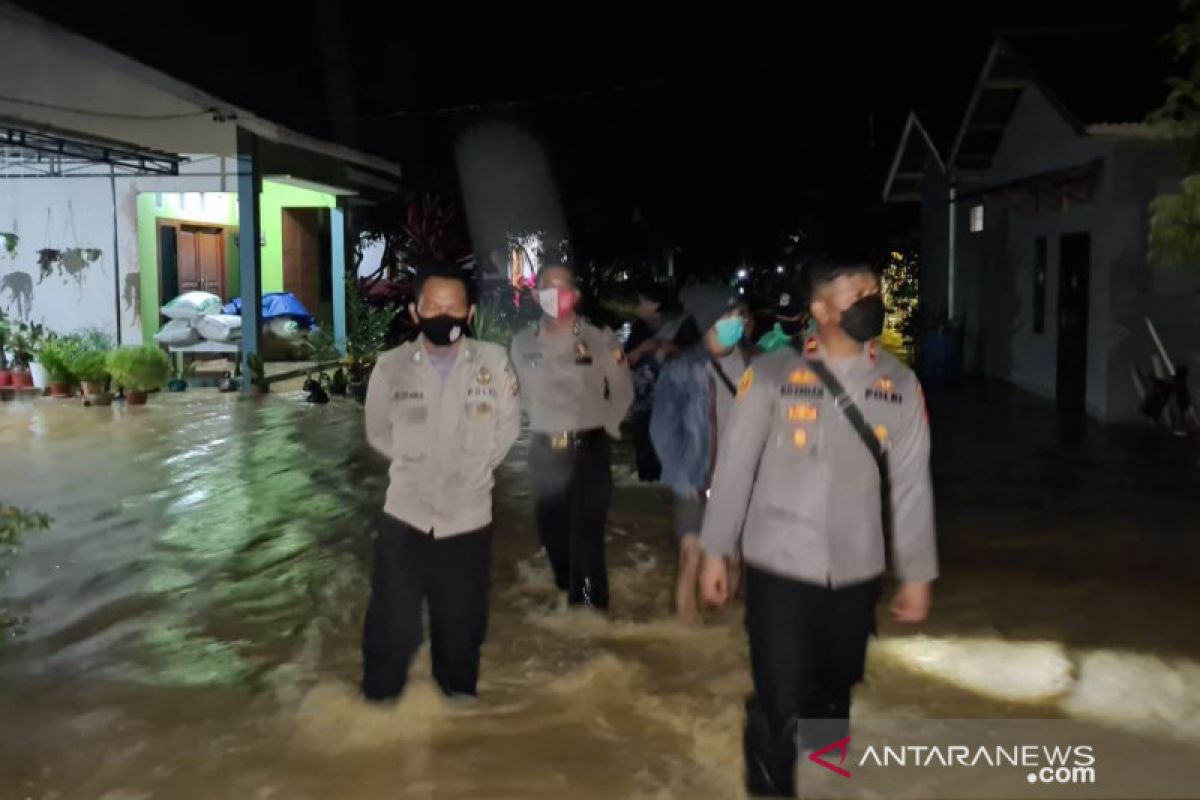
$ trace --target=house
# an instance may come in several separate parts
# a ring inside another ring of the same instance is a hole
[[[123,343],[151,342],[160,325],[159,307],[180,292],[200,288],[229,299],[243,297],[244,353],[256,352],[261,326],[258,297],[264,292],[291,291],[344,342],[346,327],[343,279],[356,209],[398,190],[400,167],[381,158],[295,132],[221,100],[12,5],[0,2],[0,308],[19,319],[40,322],[61,334],[96,327]]]
[[[886,203],[919,203],[922,255],[921,304],[927,316],[949,318],[962,326],[965,369],[1005,381],[1057,402],[1063,414],[1114,422],[1136,419],[1139,396],[1130,373],[1135,364],[1145,370],[1154,351],[1144,320],[1150,317],[1175,361],[1200,368],[1200,281],[1196,274],[1151,267],[1147,257],[1149,203],[1160,194],[1177,192],[1185,169],[1184,152],[1159,129],[1144,120],[1165,95],[1165,66],[1150,44],[1141,48],[1127,32],[1110,29],[1012,34],[995,39],[953,138],[932,136],[916,112],[908,116],[883,191]]]

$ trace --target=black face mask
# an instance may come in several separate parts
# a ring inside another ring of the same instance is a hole
[[[418,326],[421,333],[435,346],[446,346],[457,342],[466,331],[467,323],[467,317],[456,317],[448,315],[441,315],[432,317],[419,317]]]
[[[781,318],[777,320],[780,329],[787,337],[794,337],[800,335],[804,330],[806,320],[803,317],[795,319],[787,319]]]
[[[882,334],[885,315],[885,309],[882,296],[878,294],[873,294],[862,298],[841,313],[841,326],[848,335],[859,342],[864,343]]]

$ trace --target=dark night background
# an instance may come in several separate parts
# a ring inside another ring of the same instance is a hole
[[[393,159],[403,166],[409,188],[453,189],[452,147],[457,132],[483,119],[515,120],[540,137],[550,154],[574,239],[599,258],[677,245],[684,270],[726,269],[743,261],[766,264],[778,257],[786,233],[802,229],[814,245],[829,237],[885,243],[911,225],[911,209],[883,207],[879,192],[905,116],[915,106],[942,148],[948,146],[996,30],[1109,26],[1127,29],[1129,45],[1150,51],[1179,16],[1175,2],[967,2],[859,4],[803,3],[790,12],[756,13],[736,3],[672,12],[604,5],[560,4],[549,10],[525,10],[498,3],[476,8],[448,4],[347,3],[307,0],[286,4],[218,1],[192,7],[131,0],[118,4],[25,2],[38,13],[277,122]],[[1146,68],[1160,70],[1168,59],[1158,46],[1158,56]]]

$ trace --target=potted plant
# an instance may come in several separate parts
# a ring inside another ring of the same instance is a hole
[[[12,385],[12,375],[10,371],[5,349],[8,343],[11,331],[10,323],[6,314],[0,309],[0,387],[8,387]]]
[[[25,323],[20,323],[15,331],[10,334],[10,343],[12,350],[12,362],[10,370],[13,388],[31,388],[34,384],[31,373],[32,347],[29,336],[29,326]]]
[[[171,366],[167,355],[156,345],[125,346],[109,353],[107,359],[107,367],[113,381],[124,389],[126,400],[129,405],[145,405],[148,392],[164,388],[171,374]]]
[[[46,342],[55,338],[54,334],[46,331],[43,325],[39,324],[21,323],[19,327],[19,335],[24,345],[23,362],[30,375],[31,385],[39,389],[46,389],[48,384],[46,373],[44,368],[40,361],[40,351]]]
[[[111,405],[112,396],[108,389],[110,376],[107,364],[108,350],[90,349],[83,349],[75,355],[70,364],[71,371],[81,383],[84,396],[87,402],[92,405],[101,406]]]
[[[78,340],[72,337],[52,337],[43,344],[38,358],[46,371],[52,398],[66,398],[72,395],[72,385],[78,380],[71,370],[71,363],[81,350]]]

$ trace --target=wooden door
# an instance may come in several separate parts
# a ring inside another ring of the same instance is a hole
[[[218,230],[198,230],[195,234],[197,271],[200,290],[216,295],[226,301],[225,288],[226,267],[225,262],[225,245],[223,233]]]
[[[200,290],[200,274],[197,255],[196,238],[194,230],[182,227],[177,233],[177,265],[178,277],[177,286],[180,294],[187,292]]]
[[[324,209],[310,208],[283,208],[282,212],[283,262],[283,278],[284,290],[293,294],[303,304],[310,314],[317,315],[320,303],[320,271],[323,260],[320,247],[321,221]]]
[[[219,227],[186,225],[180,225],[175,233],[174,254],[177,293],[192,291],[204,291],[226,299],[226,246],[224,230]],[[164,272],[169,269],[165,246],[162,251]]]

